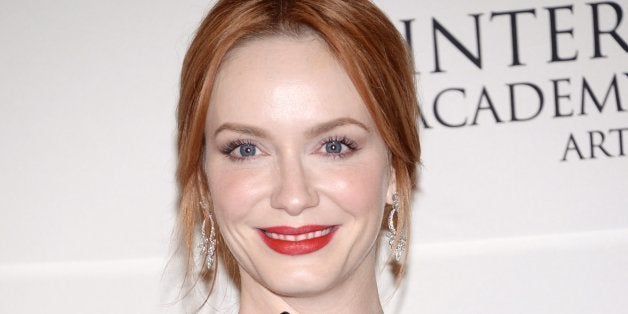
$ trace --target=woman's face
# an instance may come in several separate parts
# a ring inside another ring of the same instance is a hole
[[[375,273],[375,246],[386,202],[390,201],[394,188],[394,177],[388,156],[388,150],[366,108],[350,79],[319,38],[312,36],[301,39],[274,37],[251,41],[233,50],[221,67],[214,85],[206,122],[206,171],[217,224],[227,245],[239,264],[243,288],[253,284],[283,296],[299,296],[312,295],[347,283],[362,284]]]

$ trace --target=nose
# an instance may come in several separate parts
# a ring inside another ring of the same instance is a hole
[[[275,177],[275,184],[271,198],[271,206],[276,209],[284,210],[289,214],[293,216],[299,215],[303,210],[317,206],[319,202],[318,194],[312,186],[310,181],[311,177],[304,168],[303,163],[300,157],[284,157],[279,160]]]

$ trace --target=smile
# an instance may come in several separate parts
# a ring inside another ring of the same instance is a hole
[[[299,255],[311,253],[319,250],[326,246],[331,240],[338,226],[307,225],[298,228],[283,226],[271,227],[258,229],[264,243],[273,250],[281,254],[290,255]]]

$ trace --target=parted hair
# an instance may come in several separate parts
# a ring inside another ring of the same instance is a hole
[[[380,9],[368,0],[219,0],[201,23],[184,59],[180,80],[180,94],[177,113],[178,130],[177,145],[178,223],[179,248],[183,254],[186,265],[185,280],[191,278],[198,271],[193,258],[196,229],[201,227],[207,211],[213,211],[204,165],[204,127],[213,86],[222,62],[231,50],[247,41],[275,36],[300,37],[316,35],[325,42],[330,52],[347,73],[362,99],[389,151],[391,163],[394,169],[400,208],[396,222],[397,242],[402,233],[409,237],[411,200],[417,181],[417,167],[420,161],[420,147],[417,123],[419,115],[412,58],[406,43],[394,26]],[[216,225],[216,258],[239,285],[239,276],[237,264],[220,235],[220,230]],[[204,265],[200,273],[212,290],[217,267],[209,270]],[[403,278],[405,257],[394,267],[397,279]],[[386,215],[392,209],[387,204]],[[209,205],[202,209],[201,202]]]

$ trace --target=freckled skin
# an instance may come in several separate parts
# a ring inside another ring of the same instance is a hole
[[[233,50],[220,69],[211,97],[206,124],[206,168],[216,219],[227,245],[239,263],[242,280],[240,313],[260,311],[300,313],[317,311],[341,313],[381,313],[375,280],[375,245],[385,205],[394,191],[394,174],[388,159],[388,151],[352,82],[322,42],[316,37],[295,38],[273,37],[253,41]],[[312,225],[339,225],[330,243],[314,253],[291,256],[277,253],[263,243],[257,228],[273,226],[297,226]],[[368,129],[354,123],[343,124],[313,135],[311,130],[327,122],[342,118],[350,118]],[[263,130],[263,136],[236,129],[215,130],[227,123]],[[241,157],[238,142],[255,146],[255,155]],[[342,147],[341,152],[328,149],[330,140]],[[354,149],[338,139],[345,139],[354,145]]]

